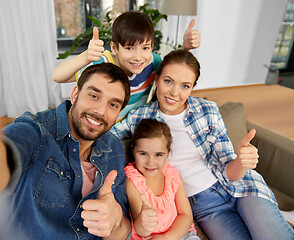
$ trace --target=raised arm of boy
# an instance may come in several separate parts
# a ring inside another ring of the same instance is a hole
[[[198,30],[194,29],[193,28],[195,24],[195,19],[192,19],[189,25],[184,34],[183,41],[183,47],[181,48],[188,50],[194,49],[199,47],[200,45],[201,40],[201,36]]]
[[[55,82],[61,83],[68,82],[73,82],[76,80],[75,75],[76,72],[89,64],[94,61],[99,61],[103,53],[104,49],[103,44],[104,46],[104,42],[100,39],[99,38],[99,31],[97,27],[93,27],[93,36],[89,43],[88,48],[88,49],[83,52],[75,57],[71,59],[67,60],[62,63],[55,69],[53,73],[52,78]]]

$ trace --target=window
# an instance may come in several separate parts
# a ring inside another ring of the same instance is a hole
[[[102,21],[104,16],[106,12],[112,10],[112,13],[117,15],[122,12],[134,9],[138,1],[132,0],[54,0],[55,7],[56,29],[57,38],[59,51],[63,52],[69,49],[72,44],[73,39],[88,28],[92,26],[92,22],[85,16],[90,15]],[[74,53],[79,53],[83,51],[88,47],[86,43],[84,47],[79,47]]]
[[[271,68],[276,69],[284,70],[287,71],[292,70],[288,68],[293,68],[293,66],[291,67],[291,55],[293,55],[293,50],[294,50],[293,46],[294,34],[294,0],[289,0],[286,8],[285,11],[284,17],[281,25],[278,37],[275,47],[271,62]]]

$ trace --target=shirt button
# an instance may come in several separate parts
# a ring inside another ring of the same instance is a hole
[[[62,174],[60,175],[63,175],[63,171],[59,172]]]
[[[80,231],[79,227],[78,229],[77,227],[77,231]]]
[[[74,147],[73,152],[76,152],[76,148],[75,149]]]
[[[95,160],[91,160],[94,162],[95,162]]]

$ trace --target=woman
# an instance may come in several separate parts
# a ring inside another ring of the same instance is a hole
[[[153,118],[167,123],[171,130],[174,141],[172,148],[172,160],[167,163],[177,168],[182,176],[186,191],[188,195],[194,218],[210,239],[294,239],[294,231],[282,216],[279,210],[274,196],[262,178],[254,169],[258,161],[257,149],[249,143],[254,136],[256,130],[251,130],[238,146],[237,154],[235,154],[217,105],[213,102],[198,98],[191,97],[190,95],[200,75],[200,66],[198,61],[191,53],[181,50],[176,50],[166,56],[158,69],[155,83],[157,88],[157,101],[143,106],[130,112],[127,118],[113,127],[113,131],[121,140],[130,137],[140,120],[146,118]]]

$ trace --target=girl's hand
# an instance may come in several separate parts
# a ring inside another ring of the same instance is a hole
[[[144,231],[149,232],[154,232],[157,225],[157,215],[156,211],[152,206],[145,195],[140,195],[142,202],[142,206],[140,215],[142,226]]]

